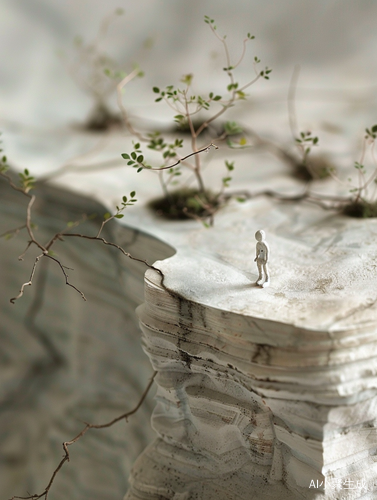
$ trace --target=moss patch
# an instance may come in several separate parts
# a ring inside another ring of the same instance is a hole
[[[183,188],[172,192],[167,196],[153,200],[149,204],[149,208],[162,217],[172,220],[183,220],[195,218],[205,218],[211,215],[211,209],[219,207],[219,202],[217,197],[209,191],[202,193],[193,188]]]
[[[121,126],[122,122],[121,117],[109,110],[107,106],[100,102],[92,111],[85,124],[83,128],[89,131],[96,132],[102,132],[106,131],[115,126]]]
[[[372,218],[377,217],[377,202],[373,202],[371,203],[364,200],[358,200],[350,203],[343,208],[342,213],[348,216],[358,218]]]
[[[299,163],[294,168],[294,176],[301,180],[308,181],[323,179],[329,177],[329,170],[334,168],[330,161],[324,156],[316,155],[315,157],[314,155],[308,159],[308,163],[306,164]]]

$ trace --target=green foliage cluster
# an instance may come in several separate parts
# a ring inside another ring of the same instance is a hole
[[[36,180],[33,176],[31,176],[28,169],[23,169],[25,170],[17,175],[19,175],[19,179],[22,191],[23,191],[27,194],[30,190],[34,189]]]
[[[8,169],[9,167],[7,163],[7,157],[4,155],[3,155],[0,160],[0,171],[1,173],[5,173]],[[0,153],[4,150],[0,149]]]
[[[312,147],[318,145],[319,140],[317,136],[312,136],[312,133],[309,131],[305,132],[301,132],[299,137],[295,139],[296,143],[301,146],[301,147],[303,154],[302,162],[305,166],[306,163]]]
[[[205,16],[204,20],[224,48],[226,64],[223,68],[229,79],[223,96],[212,91],[205,95],[201,95],[193,92],[193,73],[184,74],[180,81],[183,86],[168,85],[162,89],[156,86],[151,89],[156,96],[155,103],[164,102],[174,111],[173,119],[181,130],[187,129],[191,135],[188,147],[182,138],[176,138],[173,142],[166,141],[160,132],[153,132],[144,137],[138,137],[138,142],[134,143],[132,152],[120,155],[126,160],[128,165],[134,167],[139,172],[145,169],[159,171],[160,179],[165,197],[172,203],[176,203],[176,199],[182,200],[182,196],[174,197],[170,188],[178,183],[176,178],[181,175],[182,166],[192,171],[197,185],[195,189],[203,209],[203,214],[216,210],[219,205],[224,188],[228,187],[232,178],[229,174],[234,168],[234,162],[225,161],[226,174],[221,181],[221,186],[215,196],[205,185],[202,173],[202,165],[199,153],[208,150],[210,147],[203,147],[199,142],[203,133],[230,108],[238,101],[248,98],[245,90],[261,78],[268,80],[271,70],[267,66],[264,70],[258,71],[257,66],[260,62],[259,57],[254,57],[254,77],[246,83],[242,84],[236,80],[234,72],[244,59],[247,43],[255,38],[249,32],[243,42],[242,52],[237,62],[232,64],[225,36],[219,36],[214,21],[209,16]],[[233,135],[242,133],[242,129],[236,122],[226,122],[222,134],[211,141],[223,140]],[[147,148],[161,153],[162,163],[154,167],[148,162],[141,146],[142,142],[146,143]],[[191,152],[183,156],[178,153],[183,147],[187,151],[189,146]],[[187,208],[182,214],[183,218],[188,216]],[[244,145],[243,138],[240,145]]]
[[[137,192],[133,191],[129,193],[129,199],[127,196],[123,196],[121,204],[116,206],[116,213],[112,215],[108,212],[107,211],[104,215],[104,221],[107,221],[113,218],[115,218],[120,219],[124,217],[124,214],[122,213],[127,206],[132,206],[138,201],[135,197]]]
[[[377,192],[377,165],[374,154],[374,148],[377,135],[377,123],[371,127],[365,129],[364,142],[360,160],[354,162],[354,167],[356,171],[358,185],[350,188],[351,198],[344,206],[342,211],[346,215],[359,218],[368,218],[377,217],[377,202],[376,198]],[[374,165],[374,171],[368,176],[365,165],[366,153],[369,147],[371,155]],[[352,177],[347,180],[352,183]]]
[[[369,138],[373,140],[375,140],[377,137],[377,124],[375,125],[373,125],[370,129],[366,128],[365,130],[366,134],[365,138],[367,139]]]

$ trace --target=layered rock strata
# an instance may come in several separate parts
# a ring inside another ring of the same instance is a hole
[[[249,214],[236,230],[235,217],[231,213],[214,229],[191,238],[191,250],[179,249],[176,256],[158,264],[165,277],[148,270],[145,279],[145,302],[138,310],[145,349],[157,374],[158,391],[152,424],[159,436],[136,462],[127,499],[289,499],[371,499],[377,497],[377,435],[376,404],[377,370],[376,293],[372,285],[376,277],[374,236],[375,222],[353,221],[337,216],[329,217],[321,211],[277,206],[266,201],[251,204],[243,210]],[[242,260],[244,237],[262,209],[269,209],[272,285],[267,291],[254,285],[256,274],[250,273],[252,252]],[[312,213],[312,229],[301,230]]]

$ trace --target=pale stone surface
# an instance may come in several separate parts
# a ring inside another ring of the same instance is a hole
[[[3,82],[1,101],[5,151],[17,169],[28,168],[36,176],[51,172],[78,155],[93,151],[73,164],[81,166],[109,159],[115,171],[65,173],[55,184],[94,198],[110,209],[134,188],[142,205],[126,213],[125,226],[148,231],[150,238],[123,227],[112,237],[151,260],[178,253],[159,265],[165,274],[164,289],[154,272],[146,275],[146,303],[139,310],[145,348],[159,372],[157,405],[153,424],[160,436],[135,465],[129,498],[210,499],[253,498],[321,498],[320,490],[309,485],[326,477],[367,482],[367,487],[341,493],[346,498],[372,499],[376,452],[375,221],[351,221],[303,204],[285,205],[258,198],[243,205],[230,204],[217,218],[215,228],[207,230],[194,223],[162,223],[145,208],[145,202],[158,193],[158,178],[143,173],[136,177],[120,158],[120,153],[132,149],[131,138],[116,133],[100,138],[60,124],[73,121],[82,123],[92,104],[70,81],[54,51],[66,47],[77,33],[90,40],[101,18],[119,3],[86,1],[74,6],[57,0],[3,2],[0,23]],[[299,128],[319,131],[321,152],[332,152],[340,166],[351,166],[358,157],[363,129],[375,121],[375,7],[371,2],[333,1],[258,4],[257,8],[248,0],[237,5],[237,16],[217,1],[188,2],[181,10],[173,0],[160,4],[142,0],[129,7],[127,26],[137,26],[136,33],[117,27],[126,71],[135,59],[135,52],[150,31],[157,45],[157,56],[138,60],[153,79],[139,81],[125,93],[132,112],[162,126],[171,118],[168,110],[153,108],[152,84],[163,85],[178,81],[182,73],[194,72],[199,91],[224,91],[219,72],[218,45],[202,35],[202,15],[214,15],[223,33],[238,42],[248,30],[257,30],[256,53],[274,69],[272,85],[252,88],[250,101],[229,116],[293,150],[287,119],[287,88],[294,64],[303,63],[297,98]],[[2,419],[2,496],[45,486],[54,449],[60,459],[61,441],[77,431],[75,418],[98,416],[94,409],[106,406],[105,416],[123,411],[125,401],[138,396],[151,368],[138,349],[138,333],[131,308],[141,302],[141,269],[127,264],[124,287],[118,288],[118,261],[108,260],[96,248],[87,259],[80,258],[83,247],[70,254],[82,282],[92,284],[97,267],[114,265],[115,273],[100,272],[98,294],[93,292],[91,311],[84,314],[73,291],[64,289],[59,309],[52,300],[63,286],[54,274],[49,303],[53,310],[45,318],[44,331],[58,336],[67,368],[56,378],[44,379],[24,406],[14,406]],[[126,475],[135,454],[150,438],[147,407],[139,417],[140,425],[105,438],[96,436],[76,452],[76,468],[64,468],[55,498],[118,498],[126,488]],[[285,193],[302,193],[302,184],[287,175],[287,167],[268,153],[251,150],[237,151],[233,188],[255,191],[273,188]],[[7,396],[31,362],[41,355],[40,346],[28,339],[17,314],[6,313],[1,325],[4,342],[2,390]],[[254,232],[262,226],[268,233],[273,281],[267,290],[252,286],[257,277],[254,263]],[[2,253],[5,292],[18,285],[24,275],[14,262],[19,248],[11,255]],[[220,150],[206,170],[205,179],[215,188],[222,184],[218,172],[228,154]],[[313,187],[320,192],[348,191],[349,187],[317,182]],[[81,374],[79,357],[90,351],[90,362]],[[338,500],[340,492],[329,489],[324,498]],[[326,61],[326,70],[318,69],[318,60]],[[155,237],[167,242],[162,251]]]
[[[158,369],[158,401],[152,425],[160,436],[135,464],[128,498],[211,498],[228,499],[232,494],[247,499],[253,494],[261,498],[315,498],[338,499],[339,490],[327,488],[323,496],[318,488],[309,488],[312,480],[320,485],[325,477],[333,486],[340,477],[366,486],[350,493],[348,498],[373,498],[373,482],[376,475],[374,456],[376,447],[374,414],[376,385],[375,282],[375,247],[376,221],[349,219],[307,204],[286,204],[262,197],[241,204],[232,202],[217,215],[214,228],[207,229],[192,221],[186,223],[162,222],[141,203],[125,213],[125,226],[140,228],[170,245],[170,258],[156,264],[164,273],[164,289],[157,275],[146,273],[146,304],[139,310],[145,347],[154,367]],[[144,172],[131,178],[128,170],[111,175],[101,172],[88,176],[71,174],[58,179],[55,183],[92,195],[110,208],[126,193],[135,188],[143,200],[158,193],[158,180]],[[241,167],[234,188],[250,185],[257,191],[270,185],[273,172],[273,186],[292,193],[300,189],[298,182],[287,177],[281,165],[266,161],[264,175]],[[256,286],[255,231],[262,227],[266,230],[271,251],[270,269],[274,280],[266,290]],[[83,146],[84,136],[66,136],[72,150]],[[43,161],[35,161],[42,175],[51,157],[48,151]],[[120,150],[121,136],[113,136],[110,150]]]
[[[188,498],[229,498],[229,491],[237,492],[237,498],[250,498],[251,493],[259,498],[327,498],[373,498],[377,471],[375,456],[377,437],[374,411],[377,399],[376,320],[375,261],[376,221],[353,220],[300,205],[286,205],[262,199],[241,205],[232,205],[218,216],[215,227],[190,234],[175,256],[158,264],[165,276],[162,284],[158,274],[147,271],[145,303],[139,310],[145,348],[159,374],[157,381],[159,387],[153,425],[161,437],[136,463],[129,499],[168,497],[172,492],[189,494]],[[254,255],[253,233],[261,225],[267,230],[272,251],[271,270],[275,278],[271,288],[263,289],[255,285],[256,274],[249,271]],[[336,482],[350,480],[355,488],[341,492]],[[323,495],[313,484],[326,480],[328,485]],[[157,467],[157,477],[139,471]],[[220,484],[224,478],[229,490]]]

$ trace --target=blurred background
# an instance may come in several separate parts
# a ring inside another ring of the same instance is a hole
[[[167,106],[155,104],[152,88],[178,83],[183,74],[194,74],[193,86],[199,93],[225,92],[224,49],[204,21],[205,14],[214,19],[219,35],[226,35],[232,60],[239,59],[246,33],[255,35],[237,72],[240,82],[249,81],[255,55],[261,59],[260,68],[273,68],[270,81],[260,80],[250,91],[250,98],[240,105],[237,112],[243,122],[284,143],[292,141],[286,100],[294,68],[301,67],[296,93],[297,118],[301,128],[310,127],[323,134],[324,149],[336,146],[341,136],[348,154],[357,154],[365,127],[376,122],[377,62],[375,58],[377,3],[373,0],[237,0],[220,2],[216,0],[106,0],[0,0],[0,123],[4,150],[15,169],[32,168],[35,173],[48,172],[99,139],[77,131],[94,113],[93,89],[88,89],[88,79],[94,78],[110,110],[117,111],[113,82],[103,75],[103,67],[128,73],[138,66],[145,75],[128,84],[123,100],[132,119],[164,126],[173,115]],[[72,438],[82,427],[81,420],[105,421],[135,405],[152,372],[148,361],[142,352],[134,309],[142,299],[142,291],[132,300],[133,272],[106,250],[71,246],[62,254],[79,272],[80,287],[92,292],[89,306],[67,291],[57,270],[41,271],[41,283],[29,291],[24,301],[12,306],[9,301],[29,275],[34,255],[20,265],[16,259],[25,247],[24,239],[0,240],[0,279],[0,498],[42,491],[62,455],[61,441]],[[154,435],[148,424],[153,403],[150,397],[135,424],[85,437],[59,475],[49,499],[121,499],[127,489],[127,479],[133,461]],[[50,186],[39,191],[40,223],[48,235],[86,210],[101,213],[102,206],[84,198],[69,196]],[[25,205],[6,184],[1,183],[1,234],[24,223]],[[87,57],[82,58],[83,48],[94,46],[108,58],[93,77]],[[84,194],[95,191],[101,181],[95,177],[77,189]],[[152,257],[161,258],[172,252],[158,245]],[[122,238],[140,247],[133,232]],[[115,189],[118,180],[109,179],[108,190]],[[43,289],[43,305],[37,301]],[[136,272],[141,283],[143,270]]]
[[[153,102],[151,87],[177,83],[183,74],[193,73],[195,87],[202,92],[217,85],[222,88],[224,59],[222,47],[202,20],[206,14],[215,20],[219,35],[226,34],[232,59],[239,59],[242,41],[249,32],[257,38],[250,44],[243,64],[239,69],[240,78],[250,74],[255,54],[261,59],[261,67],[268,66],[274,70],[270,82],[257,84],[275,95],[285,99],[290,77],[296,64],[301,66],[299,86],[315,92],[311,99],[340,99],[344,92],[364,92],[363,98],[374,95],[377,70],[374,54],[377,34],[375,28],[377,5],[373,0],[320,0],[313,2],[306,0],[241,0],[219,2],[215,0],[189,1],[160,0],[120,1],[110,0],[103,2],[92,0],[67,1],[51,0],[2,0],[0,21],[1,87],[1,119],[40,126],[79,120],[90,107],[90,97],[78,87],[69,72],[75,57],[74,40],[80,37],[85,44],[92,43],[98,35],[101,23],[118,9],[123,9],[123,15],[115,16],[99,43],[101,50],[114,59],[118,68],[130,72],[137,63],[146,75],[127,89],[127,102],[131,109],[145,106]],[[307,92],[298,98],[310,98]]]

